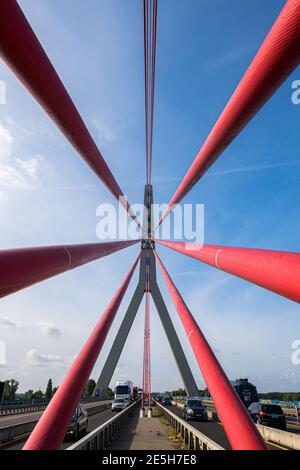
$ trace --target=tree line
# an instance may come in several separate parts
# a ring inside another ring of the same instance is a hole
[[[2,399],[4,401],[17,400],[32,400],[36,401],[45,399],[46,400],[50,400],[54,395],[58,389],[58,387],[53,385],[52,379],[50,378],[47,383],[45,390],[43,391],[39,389],[37,390],[30,389],[23,393],[18,393],[19,386],[19,382],[14,379],[6,380],[4,383],[4,391]],[[94,379],[89,379],[86,384],[82,393],[82,397],[86,398],[90,398],[92,396],[96,383]]]

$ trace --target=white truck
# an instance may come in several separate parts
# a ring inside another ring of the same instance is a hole
[[[120,399],[124,399],[128,405],[133,397],[133,382],[128,380],[126,381],[118,381],[116,382],[115,393],[115,400]]]

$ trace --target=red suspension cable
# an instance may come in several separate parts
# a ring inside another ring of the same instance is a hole
[[[244,406],[233,389],[225,373],[214,354],[202,332],[174,284],[166,269],[155,251],[154,252],[155,256],[168,288],[193,350],[197,361],[213,400],[233,450],[266,450],[266,447],[255,425],[249,416]]]
[[[63,440],[71,418],[75,408],[80,399],[85,384],[91,373],[121,303],[134,272],[140,257],[139,255],[119,288],[115,294],[111,302],[106,309],[67,374],[27,441],[23,449],[26,450],[58,450]]]
[[[145,315],[144,338],[144,345],[143,368],[143,387],[142,404],[143,409],[147,401],[149,408],[151,405],[151,378],[150,355],[150,293],[146,291],[145,298]]]
[[[150,353],[150,257],[148,252],[146,258],[146,266],[145,273],[146,277],[145,282],[145,315],[144,338],[144,344],[143,367],[143,388],[142,403],[142,407],[144,407],[145,401],[148,400],[148,406],[151,407],[151,376]]]
[[[154,230],[158,227],[174,207],[193,187],[215,161],[225,150],[298,65],[300,61],[300,0],[288,0],[282,11],[245,74],[218,120],[169,203],[167,208]]]
[[[149,106],[148,108],[149,102],[149,50],[149,4],[148,0],[143,0],[144,22],[144,83],[145,105],[145,127],[146,149],[146,181],[149,185]]]
[[[0,0],[0,55],[27,89],[34,97],[72,145],[114,196],[118,199],[123,196],[123,193],[99,150],[96,145],[72,100],[26,18],[16,0]],[[121,203],[135,221],[140,225],[136,217],[126,199],[122,198]]]
[[[115,242],[75,245],[66,245],[24,248],[0,250],[0,298],[8,295],[57,275],[73,269],[116,252],[137,243],[139,241],[120,241]]]
[[[151,92],[150,115],[150,143],[149,160],[150,158],[149,165],[149,178],[151,184],[152,176],[152,165],[153,143],[153,126],[154,114],[155,92],[155,82],[156,60],[156,45],[157,23],[157,0],[153,0],[152,28],[151,59]]]
[[[243,248],[215,246],[211,245],[201,245],[185,243],[156,240],[157,243],[170,248],[180,253],[198,260],[226,272],[244,279],[296,302],[300,303],[300,253]]]
[[[143,0],[144,22],[144,74],[145,102],[145,121],[146,143],[146,180],[147,184],[151,184],[152,172],[153,135],[154,104],[155,86],[156,53],[157,12],[157,0]]]

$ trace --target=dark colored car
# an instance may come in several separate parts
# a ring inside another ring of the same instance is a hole
[[[284,430],[286,430],[286,418],[283,412],[281,407],[278,405],[261,403],[257,402],[251,404],[248,409],[249,414],[255,423]]]
[[[161,395],[157,395],[159,396],[156,396],[156,400],[158,403],[162,403],[163,397]]]
[[[66,437],[70,437],[74,440],[77,440],[80,433],[83,432],[87,432],[88,426],[88,414],[84,407],[80,404],[75,408],[75,409],[68,428],[66,435]]]
[[[184,405],[183,412],[183,418],[187,420],[192,419],[204,420],[205,422],[207,419],[207,410],[205,406],[203,404],[201,400],[191,399],[186,400],[186,401]]]
[[[166,396],[162,398],[162,405],[167,406],[171,406],[172,404],[171,397],[167,396]]]

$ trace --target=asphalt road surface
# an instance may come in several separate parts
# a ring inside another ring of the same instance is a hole
[[[226,449],[230,451],[231,447],[221,423],[210,421],[204,422],[200,421],[189,421],[189,424]],[[289,450],[289,449],[281,445],[267,441],[266,444],[269,450]],[[295,433],[300,433],[300,426],[295,423],[288,423],[287,431]],[[182,418],[182,410],[173,405],[169,407],[165,407],[178,416]]]
[[[30,421],[37,419],[42,415],[42,411],[38,412],[29,413],[7,417],[0,417],[0,427],[2,427],[20,423]],[[110,408],[105,410],[104,410],[90,416],[89,417],[88,432],[92,431],[107,421],[114,416]],[[27,439],[22,439],[9,444],[2,445],[0,449],[5,450],[20,450],[23,446]],[[93,403],[84,405],[89,414],[95,406],[99,406],[99,403]],[[61,447],[61,451],[72,445],[74,441],[69,440],[64,442]],[[18,420],[14,420],[11,418],[18,418]],[[80,435],[78,440],[84,436]]]

